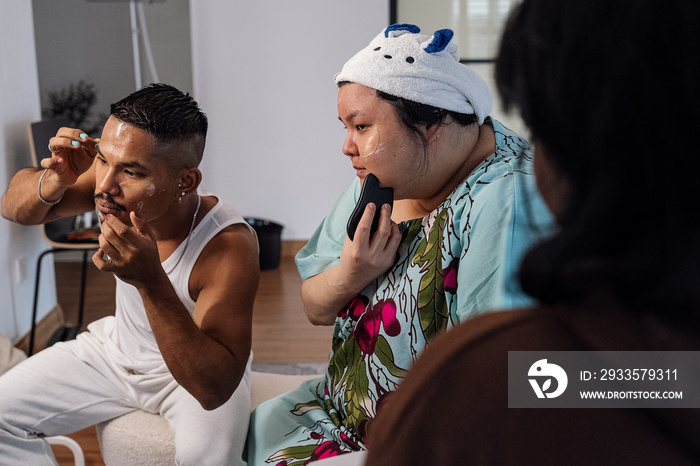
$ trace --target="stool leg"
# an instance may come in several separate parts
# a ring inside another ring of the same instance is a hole
[[[40,254],[37,260],[37,266],[35,282],[34,299],[33,303],[32,318],[32,322],[30,334],[30,338],[28,350],[28,354],[30,357],[33,353],[35,340],[36,326],[36,318],[38,302],[39,286],[40,280],[41,266],[42,260],[45,255],[51,253],[53,253],[57,250],[55,249],[46,250]]]
[[[80,332],[83,323],[84,307],[84,303],[86,284],[87,265],[88,255],[88,250],[83,250],[83,262],[82,267],[81,286],[79,302],[79,307],[77,327],[78,327],[77,332]]]
[[[66,447],[70,449],[74,457],[75,466],[85,466],[85,460],[83,451],[79,444],[73,439],[69,437],[65,436],[55,436],[51,437],[45,437],[49,444],[54,445],[61,445]]]

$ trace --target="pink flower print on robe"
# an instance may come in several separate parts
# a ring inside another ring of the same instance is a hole
[[[444,285],[444,290],[450,293],[455,294],[457,289],[457,280],[459,261],[455,257],[450,263],[447,268],[443,269]]]
[[[367,305],[369,301],[368,298],[362,295],[358,295],[358,296],[354,298],[348,306],[348,307],[340,311],[338,315],[344,319],[348,317],[353,321],[357,321],[364,312]]]
[[[355,335],[361,350],[367,354],[373,354],[378,338],[381,325],[383,325],[386,334],[391,337],[396,336],[400,333],[401,328],[399,322],[396,317],[396,303],[391,299],[378,301],[370,310],[369,309],[358,323],[355,329]]]
[[[344,453],[336,442],[332,441],[326,441],[321,444],[311,455],[307,463],[315,461],[326,458],[334,457]]]

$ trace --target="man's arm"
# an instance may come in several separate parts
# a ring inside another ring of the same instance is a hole
[[[186,357],[176,335],[159,331],[159,346],[162,352],[168,353],[171,359],[171,373],[176,368],[183,386],[195,396],[206,409],[208,405],[215,407],[226,402],[237,388],[246,368],[251,348],[252,320],[253,307],[259,281],[259,257],[256,237],[244,224],[229,227],[214,238],[200,255],[192,275],[190,287],[199,290],[193,318],[199,330],[201,343],[192,342]],[[167,316],[155,313],[153,317],[167,320]],[[206,361],[201,360],[204,354]]]
[[[252,312],[259,279],[259,260],[255,235],[244,225],[233,225],[226,228],[210,241],[200,255],[190,277],[189,292],[196,301],[195,310],[192,318],[180,300],[160,263],[155,267],[155,243],[150,239],[148,225],[141,225],[133,213],[132,220],[141,235],[114,218],[107,219],[103,225],[103,234],[110,238],[110,243],[119,245],[119,253],[107,251],[111,258],[108,262],[103,261],[99,251],[93,259],[99,269],[112,271],[118,276],[138,289],[143,301],[152,330],[167,366],[177,382],[197,399],[204,409],[211,410],[223,405],[237,388],[244,373],[250,352],[252,327]],[[123,241],[115,239],[114,234],[118,235]]]
[[[24,225],[34,225],[46,223],[57,219],[75,215],[85,212],[94,208],[93,192],[94,188],[94,175],[92,169],[88,170],[74,185],[66,188],[60,187],[53,181],[54,177],[52,170],[47,171],[42,180],[41,185],[42,197],[48,201],[54,201],[60,198],[60,202],[52,205],[41,201],[38,195],[39,178],[44,171],[33,168],[27,168],[20,171],[13,177],[7,190],[0,200],[0,213],[2,217],[14,222]]]
[[[39,224],[84,212],[93,208],[94,174],[93,163],[96,152],[94,140],[77,129],[61,128],[55,137],[49,141],[53,150],[52,157],[41,160],[42,169],[27,168],[18,172],[12,179],[7,190],[0,201],[0,213],[4,218],[25,225]]]

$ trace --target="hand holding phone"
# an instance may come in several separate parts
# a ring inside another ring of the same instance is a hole
[[[393,189],[390,187],[383,188],[379,186],[379,182],[376,176],[370,173],[365,178],[358,201],[347,223],[347,233],[350,239],[353,240],[356,229],[368,203],[374,203],[377,208],[372,223],[370,234],[370,239],[378,228],[381,209],[382,204],[389,204],[393,209]]]

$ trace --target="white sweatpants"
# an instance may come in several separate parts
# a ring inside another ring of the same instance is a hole
[[[250,392],[252,354],[242,382],[229,401],[215,410],[207,411],[168,374],[151,375],[135,374],[113,363],[99,348],[99,343],[90,332],[84,332],[75,340],[55,344],[24,361],[0,377],[0,464],[34,465],[57,464],[50,447],[43,437],[68,434],[137,409],[160,414],[167,419],[174,433],[177,465],[245,465],[241,458],[247,433],[251,407]]]

